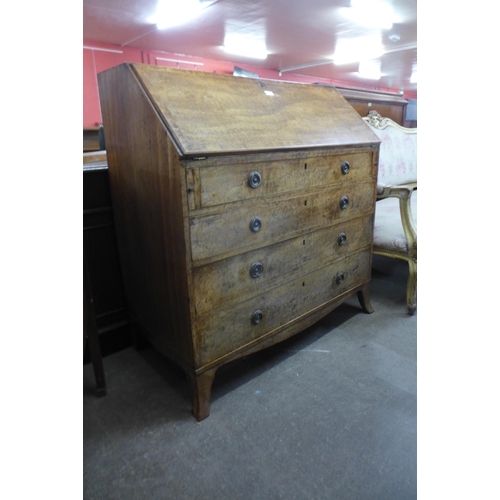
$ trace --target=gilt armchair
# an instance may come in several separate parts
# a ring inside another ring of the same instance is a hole
[[[411,315],[415,312],[417,305],[417,129],[404,128],[388,118],[383,118],[377,111],[370,111],[367,117],[362,118],[381,140],[379,157],[377,185],[377,200],[375,212],[373,253],[383,256],[405,260],[409,266],[409,274],[406,294],[408,310]]]

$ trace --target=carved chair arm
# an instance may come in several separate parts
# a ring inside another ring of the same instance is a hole
[[[416,251],[417,247],[417,228],[415,225],[411,211],[411,198],[413,191],[417,189],[417,182],[402,185],[392,186],[384,186],[381,194],[377,193],[377,200],[379,200],[390,197],[395,197],[399,198],[399,202],[401,217],[404,233],[408,243],[408,248]]]
[[[417,188],[417,182],[411,182],[413,183],[408,183],[401,185],[391,185],[377,184],[377,201],[388,197],[400,197],[399,190],[408,190],[412,191]],[[411,196],[411,193],[408,195]]]

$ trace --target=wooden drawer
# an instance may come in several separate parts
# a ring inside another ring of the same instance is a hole
[[[250,163],[245,163],[238,160],[233,164],[199,168],[199,171],[188,172],[187,176],[188,180],[198,178],[199,188],[197,209],[232,202],[323,186],[344,182],[355,182],[368,180],[376,175],[372,159],[372,152],[338,154],[337,155],[297,158],[275,161],[270,160]],[[259,174],[260,180],[258,187],[251,188],[250,175],[255,172]],[[344,162],[348,163],[347,173],[342,173],[342,166]]]
[[[193,269],[193,285],[196,314],[203,314],[220,307],[228,307],[234,304],[243,302],[270,289],[312,272],[329,264],[340,257],[372,244],[373,218],[371,214],[364,217],[350,220],[313,232],[303,234],[298,237],[266,247],[202,266]]]
[[[205,365],[267,334],[309,312],[370,279],[371,247],[367,249],[345,256],[326,267],[282,285],[230,309],[218,310],[195,320],[201,364]],[[258,311],[262,312],[262,322],[253,324],[252,317]],[[343,281],[339,282],[339,273],[343,273]]]
[[[375,186],[373,182],[347,184],[300,195],[290,198],[268,200],[264,203],[249,205],[244,204],[232,210],[204,216],[190,218],[191,248],[193,261],[234,253],[238,250],[257,248],[298,235],[302,232],[317,229],[331,225],[337,221],[356,217],[372,212]],[[252,232],[250,226],[255,217],[259,218],[261,226],[257,232]],[[346,209],[341,209],[341,200],[347,197],[348,203]]]

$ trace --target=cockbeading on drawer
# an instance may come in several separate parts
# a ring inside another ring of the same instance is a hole
[[[296,237],[276,244],[197,267],[193,269],[194,299],[195,310],[198,315],[207,313],[221,307],[227,307],[244,302],[277,286],[325,267],[338,258],[372,244],[373,218],[371,214],[363,217],[341,222],[335,225],[312,232],[307,232]]]
[[[231,210],[223,211],[209,215],[190,218],[190,225],[192,258],[194,262],[218,256],[220,258],[294,237],[304,232],[329,226],[339,221],[357,217],[372,212],[375,187],[374,181],[361,183],[333,186],[306,194],[302,193],[298,196],[272,198],[260,203],[242,203]]]
[[[313,156],[272,161],[272,156],[268,156],[267,160],[255,161],[247,163],[239,159],[233,163],[207,166],[201,165],[197,162],[195,167],[187,169],[187,183],[192,187],[192,196],[196,200],[191,208],[198,208],[209,207],[227,203],[276,195],[284,193],[341,183],[365,181],[373,177],[375,173],[371,151],[354,153],[350,151],[333,155]]]
[[[292,280],[282,286],[276,287],[231,308],[219,308],[211,314],[203,315],[195,320],[197,334],[200,344],[201,363],[207,364],[232,351],[237,349],[258,338],[272,333],[277,329],[324,305],[344,293],[370,280],[371,248],[369,247],[339,259],[327,266],[309,274]]]

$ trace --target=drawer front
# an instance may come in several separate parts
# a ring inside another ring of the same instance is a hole
[[[344,257],[324,268],[280,286],[232,308],[218,311],[195,319],[201,364],[207,364],[265,335],[322,305],[370,279],[371,248]]]
[[[371,152],[335,155],[252,163],[217,166],[201,168],[199,172],[200,184],[200,199],[201,207],[207,207],[225,203],[267,196],[344,182],[357,182],[370,179],[376,175]]]
[[[198,315],[222,307],[226,308],[234,304],[244,302],[253,297],[327,265],[340,257],[370,245],[372,241],[373,219],[372,215],[350,220],[276,244],[192,269],[193,275],[195,309]]]
[[[310,231],[331,225],[335,222],[357,217],[374,211],[374,182],[363,183],[343,185],[278,201],[270,200],[249,207],[237,206],[232,210],[211,215],[190,218],[192,260],[195,261],[221,255],[239,250],[256,248],[296,236],[305,231]]]

